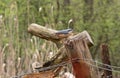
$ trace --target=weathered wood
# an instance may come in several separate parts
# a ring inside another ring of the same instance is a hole
[[[67,60],[68,58],[66,54],[66,50],[64,46],[59,50],[58,50],[57,54],[42,66],[47,66],[56,64]],[[93,42],[90,36],[87,31],[84,31],[74,36],[70,36],[69,39],[74,40],[84,39],[86,42],[88,46],[89,44],[90,48],[93,44]],[[89,52],[85,55],[90,56],[91,56],[90,53]],[[89,57],[91,58],[93,57]],[[64,40],[64,42],[65,42],[65,41]]]
[[[75,45],[77,43],[73,40],[70,41],[67,41],[66,48],[68,52],[68,55],[71,60],[73,66],[74,74],[76,78],[90,78],[90,69],[88,65],[84,62],[81,50],[80,50],[81,49],[83,49],[81,48],[83,47],[82,43],[80,43],[82,46],[82,47],[80,45],[79,47],[80,49],[78,49]],[[79,50],[81,51],[79,53]],[[78,45],[77,44],[77,46],[78,46]]]
[[[30,24],[28,28],[28,32],[31,33],[31,34],[43,39],[50,40],[56,43],[59,48],[61,45],[59,42],[59,37],[58,37],[54,34],[58,31],[48,28],[47,28],[43,26],[33,23],[34,24]]]
[[[74,73],[76,78],[96,78],[96,75],[94,70],[93,72],[93,67],[92,67],[86,63],[94,64],[89,60],[92,60],[91,54],[90,54],[87,43],[89,42],[86,43],[86,41],[87,39],[83,37],[87,37],[85,36],[84,36],[80,34],[76,36],[78,36],[77,38],[75,35],[75,37],[68,39],[68,42],[67,40],[65,44],[67,51],[67,53],[69,57],[71,60],[73,67]],[[89,38],[91,41],[90,37]],[[90,59],[88,60],[85,59]]]
[[[43,72],[35,73],[28,74],[21,78],[54,78],[54,73],[51,71],[47,71]]]
[[[59,63],[67,57],[65,53],[66,51],[64,46],[61,50],[60,47],[63,46],[63,43],[62,44],[60,40],[62,40],[62,38],[57,36],[57,35],[54,34],[58,31],[52,29],[41,26],[37,24],[33,24],[35,23],[31,24],[28,28],[28,32],[34,35],[43,39],[50,40],[56,43],[56,44],[60,50],[58,50],[58,53],[52,58],[47,62],[43,65],[46,66],[53,65]],[[70,38],[75,39],[79,38],[80,36],[80,39],[85,39],[88,45],[93,45],[93,42],[89,35],[87,31],[84,31],[74,36],[70,36]],[[65,41],[61,41],[63,42]]]
[[[31,24],[28,28],[28,32],[34,35],[43,39],[50,40],[55,43],[57,44],[55,45],[57,45],[59,50],[58,51],[56,55],[52,58],[46,62],[44,63],[43,67],[51,66],[57,64],[58,64],[67,60],[68,60],[68,56],[66,54],[66,50],[63,44],[64,44],[64,42],[68,39],[75,40],[79,40],[80,39],[85,41],[87,46],[88,44],[90,48],[93,44],[93,42],[90,36],[87,31],[84,31],[78,34],[73,36],[67,35],[64,37],[65,36],[61,37],[60,37],[55,34],[57,31],[55,30],[44,27],[37,24]],[[86,56],[91,57],[89,52],[88,54],[87,52]],[[64,39],[65,38],[67,39]],[[60,48],[61,47],[63,48]]]
[[[29,32],[34,35],[47,40],[55,40],[60,39],[54,34],[58,31],[50,29],[43,26],[41,26],[37,24],[33,24],[35,23],[31,24],[28,28],[28,32]]]
[[[65,61],[69,59],[68,58],[65,52],[66,52],[66,51],[65,47],[61,47],[58,51],[56,55],[54,56],[49,60],[43,64],[43,67],[52,66],[52,65],[60,63]]]
[[[101,47],[101,56],[103,64],[110,65],[111,65],[109,54],[108,45],[106,44],[102,44]],[[104,70],[104,78],[109,78],[107,77],[112,78],[113,78],[112,73],[112,71]],[[112,70],[112,68],[108,66],[102,66],[107,69]]]
[[[50,40],[56,43],[58,47],[59,46],[60,48],[60,44],[61,45],[59,41],[64,38],[66,38],[72,34],[60,34],[63,36],[60,36],[56,34],[58,31],[53,29],[47,28],[43,26],[33,23],[34,24],[31,24],[28,28],[28,32],[34,35],[43,39]]]
[[[60,40],[64,39],[62,38],[66,38],[70,36],[71,36],[71,34],[67,34],[61,37],[61,36],[56,35],[57,30],[52,30],[54,29],[47,28],[43,26],[33,23],[34,24],[31,24],[28,28],[28,32],[34,35],[43,39],[50,40],[54,42],[59,45],[63,45],[60,43]],[[73,39],[73,37],[76,38],[78,37],[85,38],[88,43],[88,45],[93,45],[93,42],[87,31],[83,31],[83,32],[76,35],[72,37]],[[79,37],[79,35],[80,35],[80,36]],[[60,48],[60,47],[59,46],[59,48]]]
[[[92,46],[95,44],[93,43],[92,39],[87,31],[84,31],[80,33],[69,38],[72,40],[79,39],[84,39],[86,41],[87,45],[91,47]]]

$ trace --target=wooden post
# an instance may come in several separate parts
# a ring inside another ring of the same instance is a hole
[[[110,65],[111,65],[109,54],[108,45],[106,44],[102,44],[101,47],[101,56],[103,64]],[[105,78],[109,78],[107,77],[112,78],[113,78],[112,75],[112,71],[104,70],[104,74]],[[103,67],[107,69],[111,70],[113,69],[109,66],[107,66],[103,65]]]
[[[87,42],[86,40],[90,40],[92,43],[92,38],[91,40],[90,36],[86,38],[83,37],[86,35],[82,35],[82,37],[80,34],[75,37],[70,38],[66,41],[65,46],[67,50],[67,53],[70,59],[71,59],[72,67],[73,65],[74,74],[76,78],[97,78],[96,73],[95,75],[95,70],[88,64],[92,64],[90,65],[94,64],[91,62],[92,58],[88,47]],[[87,33],[89,35],[86,31],[85,33]]]
[[[78,46],[73,45],[77,43],[74,41],[69,41],[71,42],[67,42],[66,46],[67,52],[68,50],[68,55],[71,60],[72,66],[73,66],[74,74],[76,78],[91,78],[90,73],[90,67],[86,64],[84,60],[84,56],[82,52],[82,49],[84,52],[84,47],[83,49],[84,46],[82,41],[78,43],[82,46],[80,46],[76,45]],[[80,48],[77,48],[78,47]]]

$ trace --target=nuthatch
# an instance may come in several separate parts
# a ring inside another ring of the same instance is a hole
[[[66,30],[61,30],[55,33],[58,34],[68,34],[72,32],[74,30],[70,29],[64,29]]]
[[[64,29],[66,30],[61,30],[57,32],[56,33],[57,36],[63,38],[65,38],[72,34],[73,29],[72,31],[72,29]]]

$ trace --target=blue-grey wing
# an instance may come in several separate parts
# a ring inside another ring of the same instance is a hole
[[[65,30],[61,30],[55,33],[58,34],[67,34],[71,31],[73,30],[71,29],[67,29]]]

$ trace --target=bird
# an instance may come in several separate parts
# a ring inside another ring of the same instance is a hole
[[[74,31],[70,28],[68,29],[60,30],[55,33],[58,34],[68,34]]]
[[[63,38],[67,37],[72,34],[73,30],[70,28],[68,29],[60,30],[55,33],[58,37]]]

